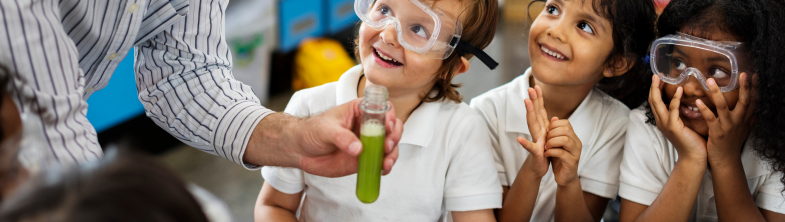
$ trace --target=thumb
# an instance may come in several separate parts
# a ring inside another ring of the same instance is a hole
[[[523,147],[525,149],[529,152],[535,155],[540,156],[542,156],[535,153],[537,153],[537,149],[535,144],[522,137],[517,137],[517,140]]]
[[[354,133],[348,129],[340,127],[334,127],[337,129],[329,130],[324,130],[332,135],[327,135],[326,141],[331,143],[340,150],[349,154],[353,156],[358,156],[362,151],[362,144]]]

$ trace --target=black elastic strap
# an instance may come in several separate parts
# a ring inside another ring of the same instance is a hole
[[[493,71],[499,64],[482,50],[462,40],[459,40],[455,49],[460,55],[464,57],[467,53],[475,56],[489,68]],[[454,38],[452,42],[453,42],[458,38]]]

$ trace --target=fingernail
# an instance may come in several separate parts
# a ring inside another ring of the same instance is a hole
[[[389,124],[389,126],[391,133],[394,129],[394,125],[395,125],[394,121],[390,121]]]
[[[359,154],[361,152],[362,144],[359,142],[354,142],[350,145],[349,150],[354,154]]]
[[[390,162],[390,167],[392,167],[394,165],[395,161],[396,160],[392,160],[392,159],[387,162]]]
[[[707,84],[710,86],[715,85],[715,82],[713,78],[709,78],[711,79],[707,80]]]
[[[393,142],[392,140],[388,140],[387,143],[387,152],[391,152],[393,148],[394,144],[393,146]]]
[[[655,80],[656,75],[652,75],[652,81],[656,81]]]
[[[699,98],[697,101],[696,99],[696,104],[699,105],[703,105],[703,103]]]

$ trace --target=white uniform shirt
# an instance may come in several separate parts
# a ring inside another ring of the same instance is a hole
[[[628,129],[628,138],[625,144],[624,157],[621,166],[621,184],[619,194],[622,198],[648,206],[655,200],[664,186],[676,163],[678,157],[676,149],[658,129],[653,125],[646,123],[645,108],[641,107],[630,112],[630,119]],[[751,146],[745,145],[742,152],[741,158],[750,191],[758,207],[785,215],[785,198],[781,193],[783,186],[780,181],[782,174],[771,170],[770,166],[758,157]],[[692,221],[718,221],[712,180],[710,170],[706,170],[692,215]]]
[[[293,194],[302,191],[306,194],[300,209],[300,221],[436,221],[447,211],[466,211],[501,208],[501,189],[495,173],[490,142],[484,129],[481,117],[465,104],[445,100],[438,102],[425,102],[415,109],[404,125],[404,131],[399,144],[399,157],[391,173],[381,179],[380,195],[373,204],[362,204],[356,197],[356,174],[339,178],[329,178],[312,175],[293,168],[263,167],[262,174],[266,182],[281,192]],[[285,111],[296,116],[314,115],[358,97],[356,92],[361,74],[361,66],[356,66],[341,76],[339,81],[300,91],[293,96]]]
[[[610,199],[615,198],[618,187],[619,166],[622,156],[622,150],[628,118],[629,109],[622,103],[597,89],[593,89],[580,104],[568,119],[573,127],[576,134],[582,143],[582,148],[578,170],[578,174],[583,190]],[[529,81],[531,74],[531,67],[524,74],[504,85],[489,91],[471,100],[471,107],[480,112],[485,118],[492,140],[498,175],[502,186],[510,186],[515,179],[520,168],[529,154],[515,139],[520,136],[530,141],[532,137],[528,129],[524,99],[529,98],[527,90],[530,86]],[[551,168],[542,179],[531,221],[553,221],[555,210],[557,185]],[[558,95],[544,95],[544,97],[558,98]]]

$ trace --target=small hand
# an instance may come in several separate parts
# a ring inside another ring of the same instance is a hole
[[[577,173],[582,147],[582,143],[575,133],[572,126],[568,120],[560,120],[556,117],[552,117],[549,129],[546,146],[545,156],[551,158],[551,160],[556,181],[559,186],[566,186],[577,181],[578,176]]]
[[[661,97],[662,95],[661,85],[664,84],[660,80],[658,75],[653,75],[653,79],[648,100],[655,118],[657,127],[676,148],[679,156],[679,161],[684,159],[707,162],[707,156],[706,141],[693,130],[685,126],[679,115],[680,100],[683,94],[683,88],[679,87],[671,101],[670,106],[666,107]]]
[[[530,173],[537,178],[541,178],[547,173],[549,165],[549,159],[545,155],[545,151],[547,131],[550,123],[547,119],[547,113],[544,108],[544,103],[542,97],[542,92],[538,85],[533,88],[528,88],[529,98],[524,100],[527,111],[527,124],[532,137],[533,142],[529,141],[522,137],[518,137],[517,140],[530,154],[525,161],[520,171]]]
[[[741,87],[739,94],[739,98],[733,110],[729,110],[729,106],[713,78],[706,81],[709,88],[711,101],[715,104],[718,115],[717,117],[706,105],[703,101],[699,100],[696,101],[698,107],[709,128],[709,136],[707,144],[708,157],[709,163],[721,164],[729,162],[726,160],[739,159],[742,147],[754,124],[754,112],[756,104],[756,96],[755,83],[750,84],[747,73],[742,73],[739,80]],[[756,74],[753,79],[757,78]]]

